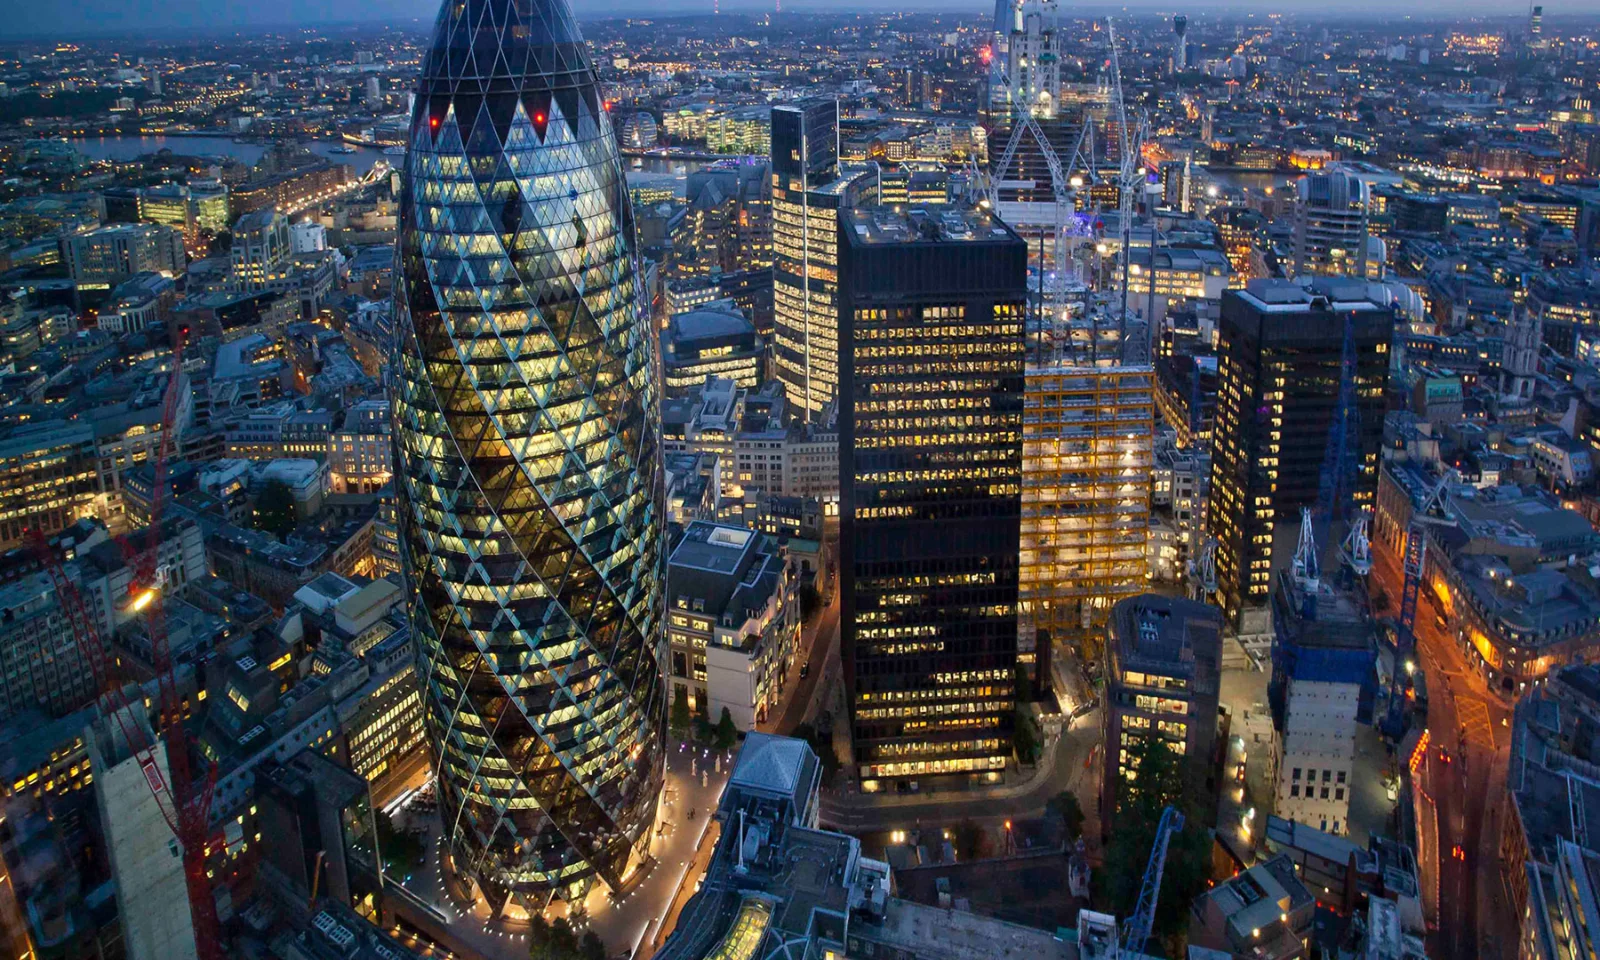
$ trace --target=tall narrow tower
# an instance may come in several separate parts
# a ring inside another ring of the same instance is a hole
[[[616,889],[645,855],[663,776],[664,714],[659,658],[663,588],[657,387],[637,280],[633,224],[616,143],[588,52],[565,0],[445,0],[419,82],[403,179],[395,302],[398,354],[395,400],[398,516],[427,721],[451,873],[481,890],[496,911],[515,898],[524,908],[541,909],[550,897],[580,898],[596,879]]]
[[[1542,341],[1542,317],[1530,309],[1519,308],[1513,318],[1505,339],[1500,377],[1500,395],[1506,399],[1531,400],[1538,371],[1539,352]]]
[[[1172,68],[1175,73],[1184,71],[1188,68],[1187,55],[1187,42],[1186,37],[1188,26],[1187,16],[1179,14],[1173,18],[1173,30],[1175,38],[1172,62]]]

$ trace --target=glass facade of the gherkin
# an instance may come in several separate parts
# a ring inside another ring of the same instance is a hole
[[[634,263],[633,225],[614,136],[585,47],[565,0],[445,0],[419,83],[404,170],[395,301],[399,341],[395,401],[399,513],[415,638],[447,847],[456,874],[475,882],[493,907],[580,896],[596,878],[615,888],[646,852],[662,778],[665,742],[659,648],[662,588],[656,386]]]

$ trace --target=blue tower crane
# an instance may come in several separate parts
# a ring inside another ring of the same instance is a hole
[[[1166,856],[1171,836],[1183,828],[1185,817],[1174,807],[1169,805],[1164,809],[1152,847],[1135,911],[1126,923],[1121,953],[1125,956],[1142,954],[1150,936],[1163,875]]]
[[[1395,738],[1402,736],[1402,708],[1408,680],[1404,665],[1411,661],[1415,648],[1415,618],[1426,553],[1429,526],[1443,514],[1444,481],[1440,481],[1430,491],[1422,503],[1414,509],[1407,527],[1403,558],[1403,586],[1396,635],[1395,663],[1392,673],[1388,712],[1384,724],[1386,733]]]
[[[1302,510],[1302,526],[1293,564],[1294,574],[1306,583],[1301,614],[1307,620],[1316,618],[1316,584],[1321,572],[1321,560],[1318,551],[1334,521],[1344,515],[1347,502],[1353,500],[1358,457],[1353,455],[1350,448],[1358,435],[1359,413],[1356,403],[1357,361],[1352,317],[1347,314],[1344,318],[1341,354],[1338,371],[1339,383],[1330,419],[1324,460],[1320,469],[1318,498],[1315,507]]]

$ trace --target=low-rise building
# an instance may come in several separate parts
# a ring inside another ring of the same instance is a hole
[[[254,465],[251,470],[251,489],[257,497],[265,485],[279,482],[287,488],[292,499],[297,521],[304,521],[318,514],[331,488],[329,464],[322,460],[285,458],[272,460]]]
[[[106,540],[79,552],[76,572],[85,606],[103,636],[112,637],[124,632],[139,616],[148,600],[134,590],[136,569],[129,561],[122,543]],[[160,571],[162,595],[169,597],[183,596],[189,584],[206,578],[208,568],[202,531],[196,521],[184,516],[165,516],[162,521],[160,538],[155,545],[156,556],[154,569]],[[151,548],[148,528],[131,531],[126,542],[142,555]]]
[[[48,574],[36,573],[0,588],[0,719],[28,709],[38,709],[53,717],[62,717],[91,703],[99,690],[91,663],[79,646]]]
[[[1505,484],[1482,488],[1451,483],[1442,490],[1442,516],[1428,525],[1429,542],[1423,582],[1470,662],[1502,696],[1516,696],[1563,666],[1600,656],[1600,585],[1589,566],[1600,551],[1600,534],[1585,517],[1539,489]],[[1420,466],[1390,460],[1383,467],[1375,532],[1393,545],[1437,484]]]
[[[1199,809],[1215,810],[1222,749],[1227,739],[1227,724],[1219,709],[1222,645],[1222,615],[1217,607],[1181,598],[1145,594],[1120,601],[1113,609],[1108,623],[1105,647],[1104,772],[1101,788],[1101,810],[1114,811],[1120,785],[1135,776],[1130,760],[1142,739],[1158,738],[1180,757],[1187,791]],[[1104,817],[1106,830],[1113,829],[1115,817]]]
[[[61,258],[72,278],[80,284],[102,285],[105,290],[139,273],[154,272],[169,277],[181,277],[187,264],[182,233],[167,226],[155,224],[115,224],[80,233],[67,234],[60,239]]]
[[[1411,847],[1389,838],[1372,835],[1365,849],[1348,838],[1317,829],[1304,823],[1269,815],[1263,840],[1268,854],[1287,856],[1294,864],[1297,875],[1322,905],[1345,917],[1359,914],[1366,902],[1380,898],[1392,905],[1402,930],[1421,935],[1426,929],[1417,859]]]
[[[1155,294],[1170,300],[1218,300],[1229,286],[1233,270],[1227,256],[1221,249],[1159,247],[1152,256],[1147,243],[1144,250],[1129,250],[1128,287],[1130,295],[1149,296],[1152,271],[1155,278]]]
[[[48,536],[95,512],[99,492],[95,430],[91,423],[56,420],[23,425],[0,439],[0,547],[20,545],[27,530],[38,528]]]
[[[817,828],[820,761],[804,741],[755,733],[747,735],[715,814],[723,827],[700,888],[684,907],[671,936],[656,955],[659,960],[784,956],[895,958],[899,960],[993,960],[998,956],[1026,957],[1030,960],[1077,960],[1110,955],[1091,951],[1092,938],[1060,937],[1054,933],[967,912],[917,903],[892,896],[893,879],[889,864],[862,856],[858,840],[847,835]]]
[[[389,409],[386,400],[362,400],[346,412],[343,426],[328,437],[326,451],[331,477],[331,488],[334,493],[370,494],[378,492],[390,483],[393,471],[393,443],[390,433]]]
[[[722,499],[731,502],[740,500],[750,488],[774,495],[816,498],[829,516],[836,512],[839,496],[838,432],[835,424],[800,426],[787,423],[787,401],[780,383],[769,381],[756,390],[742,390],[732,381],[715,377],[690,390],[685,396],[662,403],[663,445],[666,452],[711,452],[722,458]]]
[[[791,665],[800,627],[795,581],[782,550],[770,539],[747,528],[695,521],[668,558],[669,675],[673,698],[686,696],[691,708],[716,722],[725,708],[739,730],[752,730],[776,703]]]
[[[1191,946],[1217,951],[1236,960],[1298,960],[1312,956],[1311,947],[1316,899],[1299,878],[1289,857],[1279,856],[1255,866],[1215,886],[1197,898],[1192,907],[1188,941]]]
[[[680,396],[712,377],[732,380],[740,389],[753,390],[760,385],[763,373],[765,347],[752,322],[730,302],[713,302],[697,309],[673,314],[662,336],[662,357],[666,396]]]

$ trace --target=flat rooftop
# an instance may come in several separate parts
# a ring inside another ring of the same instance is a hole
[[[881,244],[974,242],[1000,240],[1014,236],[1003,222],[980,208],[930,203],[916,203],[853,208],[844,215],[846,223],[860,241],[871,244]]]
[[[1282,279],[1263,279],[1251,280],[1244,290],[1231,291],[1262,312],[1275,313],[1295,313],[1323,309],[1377,311],[1389,311],[1389,307],[1372,299],[1382,296],[1382,285],[1373,284],[1379,291],[1371,291],[1365,280],[1338,278],[1319,278],[1308,285]]]
[[[1123,666],[1171,672],[1176,669],[1187,675],[1195,670],[1196,648],[1215,652],[1220,650],[1222,615],[1217,607],[1181,598],[1149,594],[1143,594],[1119,601],[1113,608],[1112,615],[1118,662]]]
[[[862,922],[851,926],[851,935],[884,943],[916,956],[949,960],[1077,960],[1079,953],[1075,946],[1056,938],[1052,933],[962,911],[939,908],[899,899],[889,899],[882,926]]]
[[[682,540],[671,554],[670,565],[732,575],[738,568],[740,561],[755,535],[754,530],[698,521],[690,525]]]

